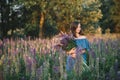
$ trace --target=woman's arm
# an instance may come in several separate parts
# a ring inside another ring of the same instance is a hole
[[[70,55],[71,55],[72,58],[76,58],[76,48],[72,48],[71,50],[66,53]]]
[[[67,54],[71,54],[69,55],[74,54],[75,54],[76,48],[73,48],[69,51],[67,51]]]

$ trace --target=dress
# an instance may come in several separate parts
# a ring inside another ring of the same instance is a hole
[[[78,48],[82,49],[86,49],[88,52],[90,49],[89,41],[85,38],[79,39],[80,38],[76,39],[75,40],[75,41],[77,45]],[[87,63],[87,54],[85,53],[83,53],[82,56],[85,63]]]
[[[75,41],[77,45],[77,49],[80,49],[78,50],[82,49],[86,49],[88,52],[90,49],[89,41],[85,38],[79,39],[81,38],[76,38]],[[72,71],[77,60],[72,58],[72,57],[69,56],[71,55],[67,56],[66,66],[66,70],[67,72]],[[83,62],[82,64],[88,65],[87,64],[87,54],[85,53],[81,54],[80,54],[82,58]],[[77,53],[76,52],[76,54],[77,54]],[[83,65],[83,67],[84,67],[84,66]]]

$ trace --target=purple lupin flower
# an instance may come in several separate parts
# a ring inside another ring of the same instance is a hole
[[[93,49],[89,49],[91,50],[88,52],[93,58],[96,58],[96,55]]]
[[[9,65],[9,67],[12,63],[12,62],[9,58],[7,61],[7,65]],[[5,60],[4,63],[6,63]]]
[[[13,50],[13,54],[17,55],[19,52],[20,52],[18,48],[14,48]]]
[[[24,55],[24,59],[26,66],[26,70],[28,73],[31,72],[32,63],[31,59],[28,55]]]
[[[33,53],[35,56],[36,53],[36,49],[34,47],[33,49]]]
[[[55,73],[59,73],[60,71],[60,67],[58,66],[53,66],[53,70]]]
[[[26,55],[26,60],[28,65],[31,66],[32,65],[32,61],[31,57],[27,56]]]
[[[30,48],[30,51],[33,56],[34,57],[35,57],[36,51],[36,49],[34,48]]]
[[[67,46],[68,43],[67,38],[62,38],[64,39],[60,40],[60,42],[63,46]]]
[[[62,44],[58,44],[54,46],[54,49],[58,51],[60,49],[61,45]]]
[[[40,67],[36,69],[36,75],[37,77],[42,76],[43,70],[43,66],[40,66]]]

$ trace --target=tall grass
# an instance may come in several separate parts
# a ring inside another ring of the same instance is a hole
[[[61,48],[55,47],[53,46],[56,45],[58,42],[59,44],[59,39],[54,37],[55,38],[49,39],[37,39],[33,40],[27,39],[15,39],[17,40],[9,39],[5,39],[2,41],[0,41],[0,71],[1,79],[6,80],[71,80],[67,78],[67,74],[65,69],[66,61],[66,54]],[[78,76],[76,72],[72,73],[72,78],[76,80],[106,80],[110,79],[115,80],[117,79],[117,72],[120,71],[120,56],[120,38],[112,38],[110,37],[106,39],[102,38],[95,38],[91,40],[89,38],[90,42],[91,50],[87,53],[89,53],[89,66],[90,70],[86,70],[81,73],[78,78]]]

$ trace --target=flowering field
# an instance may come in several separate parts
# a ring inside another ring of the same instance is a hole
[[[32,40],[28,38],[29,39],[5,39],[2,41],[0,41],[0,80],[70,80],[72,79],[68,79],[67,76],[65,69],[66,59],[66,53],[62,49],[55,46],[58,42],[59,44],[59,38],[53,37],[55,38],[49,39],[38,39]],[[111,36],[106,38],[105,40],[105,35],[104,38],[97,37],[91,38],[87,37],[90,42],[91,50],[87,53],[89,53],[89,67],[90,69],[91,70],[82,72],[79,78],[77,76],[73,76],[78,73],[73,73],[72,80],[116,80],[119,79],[120,71],[120,37],[118,37],[112,38]]]

